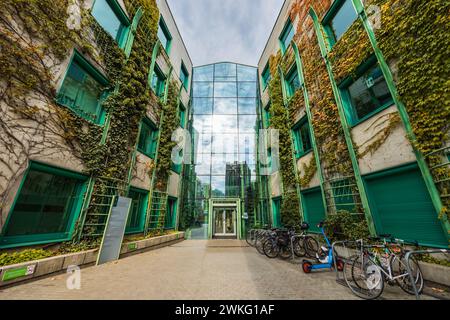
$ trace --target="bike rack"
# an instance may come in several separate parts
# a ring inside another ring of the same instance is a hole
[[[407,252],[405,256],[407,272],[408,272],[410,280],[412,284],[415,294],[417,300],[420,300],[420,295],[416,286],[416,284],[411,271],[410,261],[410,257],[413,255],[422,254],[440,253],[449,254],[450,250],[448,249],[430,249],[426,250],[422,250],[412,251]]]
[[[332,252],[334,267],[336,275],[336,281],[337,283],[347,287],[347,285],[344,279],[340,277],[340,273],[337,267],[337,261],[336,256],[337,258],[337,253],[335,249],[338,246],[340,246],[347,250],[352,249],[348,246],[354,244],[355,244],[355,248],[357,244],[357,241],[349,241],[346,240],[342,241],[337,241],[333,243],[331,248]],[[338,257],[345,261],[346,263],[347,258],[348,257]],[[345,270],[341,272],[345,272]]]

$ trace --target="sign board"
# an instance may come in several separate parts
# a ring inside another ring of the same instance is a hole
[[[132,199],[123,197],[118,197],[117,203],[112,209],[107,222],[97,260],[97,265],[117,260],[119,257],[129,212],[131,207]]]
[[[13,269],[8,269],[4,271],[2,277],[2,281],[6,281],[11,280],[18,278],[23,277],[34,274],[36,266],[36,264],[32,264],[34,265],[30,265],[17,268]]]

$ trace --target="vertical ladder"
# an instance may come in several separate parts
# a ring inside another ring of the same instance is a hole
[[[439,192],[441,200],[445,208],[446,207],[450,207],[450,146],[446,146],[446,147],[436,150],[426,155],[425,157],[429,165],[433,178],[433,180]]]
[[[349,175],[345,176],[341,176],[330,179],[324,181],[324,185],[325,201],[327,206],[326,211],[330,214],[335,214],[339,211],[345,210],[353,214],[364,214],[362,204],[359,193],[358,187],[354,175]]]
[[[152,199],[148,216],[148,226],[147,231],[154,231],[158,230],[160,231],[164,229],[165,220],[165,216],[167,209],[167,204],[168,196],[167,192],[163,192],[154,190],[152,195]]]

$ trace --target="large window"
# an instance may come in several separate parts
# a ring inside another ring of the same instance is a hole
[[[162,46],[165,50],[168,55],[170,52],[171,45],[172,41],[172,37],[162,16],[160,18],[158,31],[157,35],[159,40],[160,40]]]
[[[294,65],[288,73],[286,77],[286,93],[288,98],[292,97],[295,93],[301,86],[301,84],[296,65],[295,63]]]
[[[4,228],[0,244],[2,246],[15,245],[13,246],[69,240],[77,217],[80,211],[85,190],[85,177],[79,174],[35,163],[32,163],[19,191]]]
[[[103,28],[119,43],[119,46],[122,46],[127,33],[127,26],[130,24],[126,15],[116,0],[96,0],[92,9],[92,15]]]
[[[187,90],[188,90],[189,84],[189,73],[183,62],[182,62],[181,66],[180,75],[180,79],[184,88]]]
[[[57,100],[58,103],[68,107],[78,115],[86,119],[95,123],[102,123],[104,114],[101,104],[106,95],[104,88],[108,83],[106,79],[97,71],[82,57],[76,52],[68,69],[64,80],[58,93]]]
[[[146,117],[141,124],[141,129],[139,138],[138,143],[138,150],[151,158],[155,157],[156,150],[158,137],[158,130],[154,124],[149,120]]]
[[[299,158],[312,150],[312,145],[311,141],[309,125],[307,117],[305,117],[299,121],[297,125],[293,128],[293,132],[295,149],[297,158]]]
[[[393,101],[380,67],[376,64],[363,73],[359,73],[356,79],[351,79],[344,82],[343,89],[343,95],[347,113],[351,123],[355,124],[366,119],[386,107],[392,105]]]
[[[263,90],[265,90],[270,81],[271,76],[270,73],[269,63],[268,62],[264,69],[262,73],[262,78]]]
[[[343,34],[347,31],[352,24],[357,18],[357,14],[354,8],[351,0],[335,0],[335,2],[324,19],[324,25],[330,39],[330,43],[333,44],[341,38]]]
[[[186,108],[180,102],[179,109],[180,126],[181,128],[185,128],[186,114]]]
[[[163,73],[157,65],[155,63],[155,67],[152,78],[151,86],[155,94],[160,98],[164,97],[165,90],[166,78]]]
[[[132,199],[131,209],[130,210],[126,226],[126,233],[139,233],[144,231],[145,218],[147,207],[148,196],[148,192],[140,189],[135,188],[131,188],[127,196]]]
[[[290,19],[289,19],[286,24],[279,38],[280,44],[281,49],[283,54],[285,53],[293,38],[295,34],[295,31],[292,24]]]
[[[264,118],[265,128],[269,128],[270,126],[270,121],[271,117],[270,112],[270,101],[267,106],[264,109],[264,116],[263,116]]]
[[[175,198],[169,197],[168,200],[167,205],[167,209],[165,217],[165,229],[174,229],[175,227],[176,222],[177,206],[177,199]]]
[[[281,205],[282,199],[283,198],[280,197],[272,199],[272,211],[273,223],[273,227],[281,227]]]

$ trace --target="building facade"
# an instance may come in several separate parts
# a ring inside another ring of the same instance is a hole
[[[166,0],[42,0],[48,11],[33,2],[20,4],[13,0],[4,0],[0,5],[0,108],[0,249],[97,240],[103,235],[108,217],[118,195],[133,199],[125,234],[146,236],[155,231],[182,229],[191,239],[244,238],[248,228],[294,226],[305,220],[310,223],[312,232],[318,231],[315,225],[325,218],[345,239],[384,233],[428,246],[448,247],[450,191],[449,136],[450,108],[445,74],[449,54],[442,54],[442,48],[450,48],[449,36],[441,17],[448,17],[449,5],[442,0],[419,1],[383,0],[285,0],[257,66],[226,62],[194,67]]]

